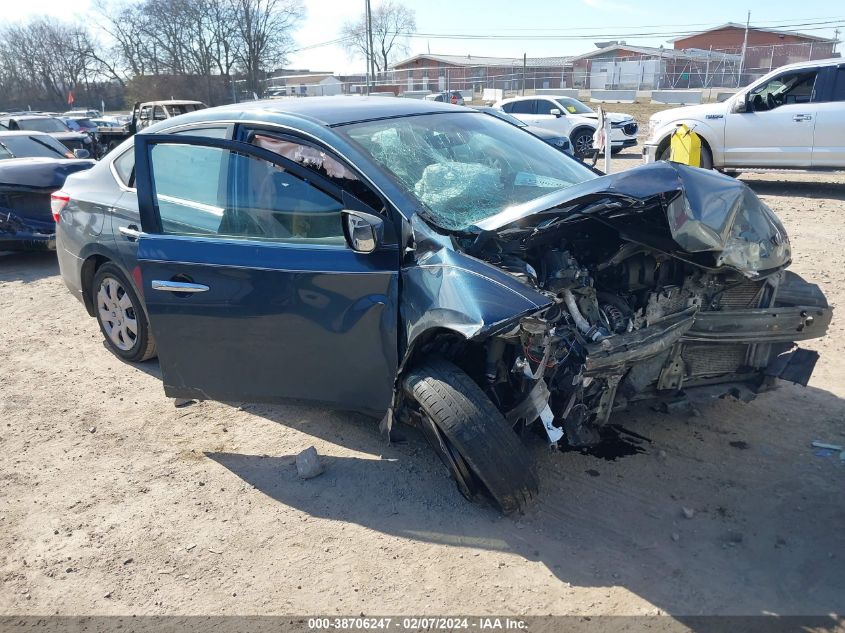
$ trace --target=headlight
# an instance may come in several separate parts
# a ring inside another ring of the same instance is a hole
[[[791,247],[786,231],[771,209],[761,203],[760,208],[764,213],[753,213],[746,206],[737,214],[724,248],[717,261],[717,265],[727,265],[749,273],[757,273],[782,267],[791,260]]]
[[[763,272],[783,267],[791,260],[791,249],[787,233],[777,217],[749,188],[725,177],[711,172],[698,173],[701,169],[685,167],[678,174],[686,176],[685,191],[668,204],[667,217],[674,241],[689,253],[713,252],[716,266],[731,266],[751,277]]]

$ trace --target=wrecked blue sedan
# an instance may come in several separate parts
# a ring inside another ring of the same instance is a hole
[[[744,184],[720,174],[663,162],[603,177],[522,130],[476,111],[434,102],[348,97],[262,102],[209,109],[168,120],[128,140],[88,172],[71,176],[59,195],[58,251],[63,279],[97,321],[110,348],[122,358],[136,362],[158,355],[168,397],[232,401],[303,401],[374,414],[389,434],[402,422],[419,426],[466,496],[487,493],[505,513],[523,509],[538,492],[538,479],[520,435],[532,427],[553,444],[596,444],[611,412],[636,401],[703,392],[752,396],[783,379],[806,385],[818,356],[795,343],[825,334],[832,312],[818,287],[785,270],[791,261],[790,241],[777,218]]]

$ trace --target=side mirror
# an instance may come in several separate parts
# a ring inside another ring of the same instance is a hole
[[[731,113],[743,113],[751,111],[749,104],[748,95],[746,94],[740,98],[736,98],[731,108]]]
[[[78,159],[85,159],[90,158],[90,152],[85,149],[74,149],[73,152],[74,157]]]
[[[555,117],[559,118],[563,115],[562,114],[561,110],[557,108],[553,108],[550,110],[550,114],[555,116]]]
[[[341,212],[344,235],[349,246],[355,251],[361,253],[371,253],[376,250],[383,241],[384,233],[384,220],[379,216],[364,212],[349,210],[342,210]]]

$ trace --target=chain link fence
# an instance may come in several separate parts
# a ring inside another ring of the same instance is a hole
[[[371,92],[421,98],[426,94],[456,91],[466,100],[483,101],[492,96],[501,97],[567,89],[582,91],[601,90],[634,90],[639,91],[691,89],[734,90],[749,84],[776,68],[786,64],[835,57],[835,42],[811,42],[806,43],[747,47],[743,57],[741,48],[679,50],[616,46],[606,52],[599,50],[586,55],[570,57],[514,58],[479,58],[477,64],[470,56],[422,56],[376,75],[369,83]],[[361,73],[352,75],[317,74],[277,76],[266,79],[265,96],[294,97],[345,94],[364,94],[367,90],[368,75]]]

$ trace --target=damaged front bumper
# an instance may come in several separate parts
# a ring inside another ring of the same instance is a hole
[[[817,352],[800,348],[795,342],[823,336],[832,320],[832,311],[817,286],[793,280],[783,299],[805,298],[809,304],[745,310],[699,311],[689,310],[663,318],[659,322],[632,332],[613,336],[584,346],[585,355],[579,376],[584,384],[601,383],[604,389],[591,426],[606,424],[612,410],[622,409],[634,401],[694,396],[699,392],[719,396],[741,393],[746,402],[770,386],[775,378],[807,386],[819,356]],[[524,401],[505,414],[510,421],[521,419],[540,419],[550,444],[556,446],[564,437],[572,445],[584,445],[592,441],[583,424],[567,419],[572,406],[552,406],[556,393],[541,378]]]

